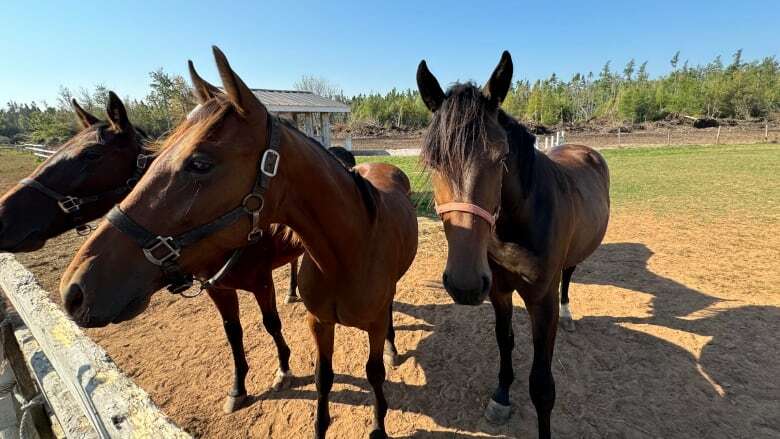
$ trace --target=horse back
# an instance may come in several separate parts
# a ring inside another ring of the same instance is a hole
[[[609,171],[606,161],[600,153],[589,147],[582,145],[563,145],[550,151],[548,157],[556,164],[566,177],[569,183],[568,199],[562,207],[569,210],[568,214],[571,240],[567,250],[565,266],[573,266],[587,258],[600,244],[606,232],[610,210],[609,187]]]

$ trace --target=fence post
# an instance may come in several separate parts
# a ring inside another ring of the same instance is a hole
[[[0,326],[0,332],[2,340],[2,348],[4,355],[16,378],[16,386],[18,391],[26,403],[32,401],[39,393],[37,388],[28,372],[25,360],[18,343],[13,334],[13,328],[10,320],[5,318]],[[27,408],[31,423],[41,439],[54,439],[55,437],[52,431],[52,426],[43,406],[40,403]],[[21,424],[26,421],[25,417],[21,415],[19,421],[20,428],[24,428]]]
[[[768,119],[765,119],[765,132],[764,139],[765,143],[768,143]]]
[[[670,146],[671,146],[671,129],[668,129],[667,132],[667,145]]]
[[[556,131],[555,147],[560,145],[560,131]]]
[[[621,129],[619,126],[618,129],[617,133],[618,139],[618,145],[619,147],[622,146],[621,135]]]
[[[719,124],[717,131],[716,138],[716,144],[718,144],[720,143],[720,139],[721,127]]]
[[[348,133],[345,138],[344,143],[344,148],[349,151],[352,151],[353,147],[352,144],[352,140],[351,133]]]

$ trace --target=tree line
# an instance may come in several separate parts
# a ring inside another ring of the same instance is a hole
[[[687,61],[681,62],[679,51],[670,59],[670,72],[655,78],[649,78],[646,61],[638,64],[632,59],[621,69],[615,70],[608,61],[598,73],[577,73],[565,81],[553,73],[549,78],[535,81],[519,80],[514,83],[503,105],[504,110],[521,120],[548,125],[593,122],[608,124],[645,122],[660,120],[674,113],[700,117],[745,119],[770,118],[780,112],[780,64],[774,56],[752,61],[744,61],[739,49],[726,65],[719,56],[706,65],[690,66]],[[100,85],[91,90],[80,90],[76,93],[62,86],[55,105],[11,102],[0,110],[0,143],[17,142],[60,143],[77,131],[69,100],[75,97],[85,109],[97,115],[104,114],[107,89]],[[340,88],[323,78],[304,76],[294,84],[295,89],[311,91],[349,104],[352,110],[348,123],[369,123],[388,127],[421,128],[427,125],[430,115],[416,90],[391,90],[385,93],[372,93],[346,97]],[[124,99],[131,120],[152,136],[162,136],[178,124],[195,105],[187,82],[183,77],[166,73],[161,69],[150,73],[150,92],[142,99]]]

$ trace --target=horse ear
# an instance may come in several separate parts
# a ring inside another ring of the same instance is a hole
[[[73,109],[77,116],[80,124],[83,129],[87,128],[99,122],[99,119],[82,108],[78,103],[74,97],[71,102]]]
[[[236,108],[242,115],[246,115],[256,112],[266,112],[265,108],[251,90],[235,72],[231,68],[224,53],[217,47],[213,46],[213,51],[218,69],[227,97]]]
[[[132,126],[130,122],[124,105],[117,95],[113,91],[109,91],[106,111],[110,122],[113,128],[119,131],[131,130]]]
[[[202,104],[221,92],[217,87],[207,82],[197,73],[191,60],[188,60],[188,65],[191,81],[193,85],[193,93],[198,103]]]
[[[438,81],[428,68],[425,60],[422,60],[418,67],[416,78],[420,94],[423,101],[429,110],[433,112],[437,111],[441,106],[445,98],[445,95]]]
[[[483,88],[483,94],[493,103],[498,106],[503,102],[510,88],[513,74],[513,65],[511,57],[508,51],[504,51],[498,65],[495,69],[490,78]]]

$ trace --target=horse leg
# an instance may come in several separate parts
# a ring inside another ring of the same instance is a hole
[[[489,296],[495,312],[495,333],[500,355],[499,384],[487,406],[485,417],[491,422],[497,424],[503,424],[511,417],[511,404],[509,398],[509,390],[514,378],[512,363],[512,351],[514,347],[514,335],[512,325],[512,292],[497,292],[494,287]]]
[[[275,344],[277,351],[279,363],[272,386],[273,390],[279,390],[285,387],[289,382],[292,376],[289,365],[290,351],[282,333],[282,325],[277,311],[275,291],[271,270],[260,274],[254,294],[262,313],[263,323],[266,330],[271,336]]]
[[[370,439],[386,439],[387,435],[385,431],[384,421],[388,407],[383,390],[383,386],[386,376],[383,358],[384,353],[388,335],[388,323],[392,323],[385,319],[381,319],[383,320],[375,325],[369,332],[369,356],[366,366],[366,376],[375,394],[373,429],[369,436]]]
[[[245,379],[249,368],[246,360],[243,343],[243,333],[239,315],[239,308],[237,292],[233,289],[207,289],[207,293],[214,303],[221,316],[227,339],[231,349],[234,361],[234,382],[223,407],[224,413],[231,413],[240,408],[245,401],[247,394],[245,386]]]
[[[301,302],[301,300],[297,294],[298,276],[298,258],[296,257],[290,264],[290,277],[289,288],[288,293],[285,299],[285,303],[289,304],[294,303]]]
[[[308,313],[307,320],[310,330],[315,340],[318,353],[315,369],[315,382],[318,395],[317,402],[317,408],[315,424],[315,438],[320,439],[324,439],[331,420],[329,413],[328,398],[332,387],[334,376],[332,366],[332,360],[334,340],[334,324],[321,322],[312,314]]]
[[[560,320],[559,322],[562,328],[568,332],[573,332],[575,329],[574,319],[569,306],[569,287],[572,275],[576,268],[576,265],[562,270],[560,308]]]
[[[384,352],[383,357],[386,368],[393,368],[397,366],[399,361],[398,354],[395,344],[395,333],[393,321],[393,304],[391,300],[389,307],[389,324],[387,330],[387,335],[384,344]]]
[[[537,412],[538,424],[538,438],[543,439],[551,438],[550,419],[555,400],[555,385],[551,367],[558,321],[558,303],[556,291],[551,289],[540,303],[526,303],[531,320],[533,340],[534,354],[529,381],[529,389],[531,398]]]

